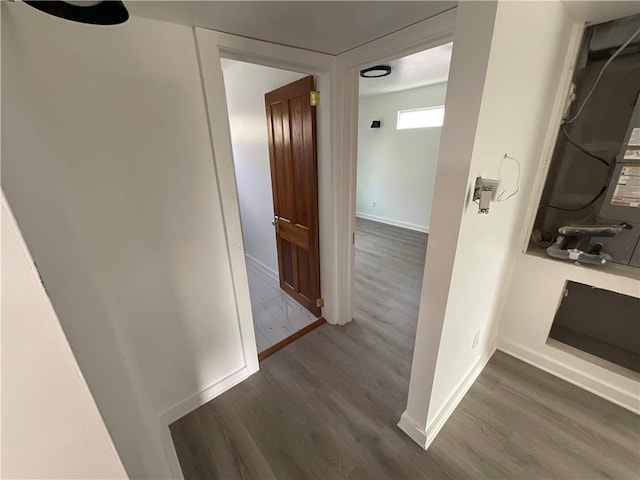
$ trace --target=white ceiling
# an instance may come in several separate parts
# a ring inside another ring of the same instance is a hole
[[[384,64],[391,66],[392,70],[391,74],[385,77],[377,78],[364,78],[360,77],[359,82],[360,97],[400,91],[440,83],[447,82],[453,44],[449,43],[444,45],[395,60]]]
[[[457,6],[456,1],[281,1],[277,2],[267,1],[124,1],[132,15],[186,25],[193,25],[279,44],[297,47],[333,55],[337,55]]]

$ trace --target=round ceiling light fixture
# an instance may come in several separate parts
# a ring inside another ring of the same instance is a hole
[[[129,19],[128,11],[122,1],[112,1],[108,0],[102,1],[30,1],[24,0],[26,4],[48,14],[65,19],[81,23],[97,25],[115,25],[123,23]]]
[[[360,76],[364,78],[379,78],[384,77],[390,75],[392,70],[390,66],[384,65],[377,65],[360,71]]]

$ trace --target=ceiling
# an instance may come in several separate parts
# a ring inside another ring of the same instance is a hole
[[[360,97],[400,91],[440,83],[447,82],[453,44],[449,43],[444,45],[420,52],[386,63],[392,68],[392,72],[389,76],[378,78],[360,78],[359,83]]]
[[[287,1],[274,2],[266,1],[125,1],[126,5],[132,15],[192,26],[198,26],[223,32],[333,55],[337,55],[455,7],[458,3],[454,1]]]

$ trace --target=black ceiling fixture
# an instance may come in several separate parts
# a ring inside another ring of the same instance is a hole
[[[25,0],[24,2],[34,8],[51,15],[77,22],[96,25],[115,25],[123,23],[127,21],[129,17],[128,11],[122,1],[29,1]]]
[[[384,77],[390,75],[392,70],[390,66],[384,65],[377,65],[360,71],[360,76],[364,78],[377,78]]]

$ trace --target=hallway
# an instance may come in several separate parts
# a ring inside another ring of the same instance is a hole
[[[572,478],[633,477],[637,475],[639,430],[638,416],[498,351],[426,453],[395,426],[405,406],[410,372],[426,235],[358,219],[357,243],[356,319],[342,328],[325,324],[265,360],[257,374],[170,426],[185,478],[443,478]]]

